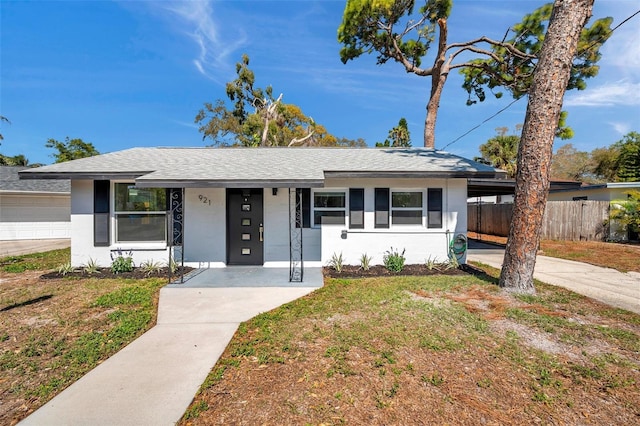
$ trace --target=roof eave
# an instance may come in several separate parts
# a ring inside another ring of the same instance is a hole
[[[52,179],[75,180],[81,180],[85,179],[92,180],[108,180],[131,179],[135,179],[151,172],[147,171],[141,172],[48,172],[29,172],[27,173],[19,172],[19,179]]]
[[[283,179],[245,180],[241,179],[237,180],[208,180],[186,179],[182,180],[176,179],[146,179],[142,178],[135,181],[137,187],[148,188],[284,188],[288,187],[303,188],[317,188],[324,187],[324,180],[310,179]]]
[[[457,171],[432,171],[428,172],[422,171],[325,171],[325,178],[400,178],[404,179],[409,178],[491,178],[499,179],[503,178],[507,175],[503,172],[487,171]]]

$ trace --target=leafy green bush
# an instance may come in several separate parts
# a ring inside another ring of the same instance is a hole
[[[389,251],[386,251],[383,257],[383,262],[385,266],[389,271],[396,272],[400,272],[404,268],[405,260],[405,249],[402,250],[402,253],[392,247]]]
[[[134,265],[131,251],[124,253],[120,250],[115,251],[118,254],[111,253],[112,262],[111,267],[111,271],[116,274],[120,273],[129,272],[133,271]]]

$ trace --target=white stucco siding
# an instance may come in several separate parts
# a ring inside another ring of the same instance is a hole
[[[268,267],[288,267],[290,259],[289,226],[289,188],[278,188],[277,195],[274,196],[271,188],[264,189],[264,265]],[[302,237],[303,243],[303,258],[307,266],[320,266],[321,253],[320,252],[320,229],[303,229]]]
[[[193,266],[206,267],[220,267],[226,265],[226,190],[219,188],[189,188],[185,190],[184,211],[184,221],[185,231],[184,236],[185,262]]]
[[[130,252],[136,266],[146,261],[152,261],[164,264],[168,263],[168,251],[165,244],[157,243],[146,244],[142,243],[117,243],[115,235],[115,221],[113,195],[113,182],[111,183],[110,218],[110,246],[100,247],[94,246],[94,222],[93,217],[94,185],[92,180],[72,180],[71,185],[71,262],[73,266],[79,267],[87,263],[90,259],[97,262],[100,266],[107,267],[112,263],[112,253],[117,254],[117,250],[122,250],[126,255]]]
[[[424,263],[429,257],[443,261],[447,260],[449,243],[454,236],[459,233],[466,235],[466,191],[466,179],[375,179],[342,180],[328,180],[323,190],[339,189],[347,191],[351,188],[364,188],[365,200],[364,229],[349,229],[348,200],[347,196],[347,215],[344,225],[322,225],[322,237],[321,241],[322,263],[327,264],[332,256],[342,254],[346,264],[358,265],[361,257],[365,253],[372,258],[372,264],[382,264],[385,252],[391,250],[392,247],[400,252],[404,250],[407,264]],[[421,191],[423,195],[423,225],[392,225],[388,228],[375,228],[375,188],[390,188],[391,191]],[[442,188],[443,215],[442,228],[426,228],[427,204],[427,188]],[[467,259],[461,258],[462,263]]]
[[[70,195],[66,194],[47,195],[43,194],[0,194],[0,240],[44,239],[61,238],[70,238]]]

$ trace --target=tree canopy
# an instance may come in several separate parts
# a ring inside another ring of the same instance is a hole
[[[571,144],[567,144],[558,148],[552,159],[551,172],[551,177],[555,179],[562,179],[575,180],[590,183],[619,182],[630,181],[640,181],[640,134],[633,131],[626,135],[620,140],[607,147],[596,148],[590,152],[579,151]]]
[[[539,54],[551,14],[552,5],[545,5],[523,18],[522,22],[511,27],[504,40],[494,40],[484,36],[463,42],[449,43],[447,21],[454,3],[450,0],[347,0],[341,25],[338,30],[338,39],[342,46],[340,54],[343,64],[364,54],[377,53],[377,64],[383,64],[391,60],[400,63],[408,73],[431,77],[431,89],[426,109],[423,146],[433,148],[435,144],[435,125],[443,87],[451,71],[457,69],[464,75],[463,88],[470,94],[467,101],[469,105],[486,98],[485,89],[505,88],[515,99],[529,93],[535,67],[539,61]],[[598,71],[596,63],[600,58],[599,49],[610,34],[611,17],[596,21],[590,28],[584,28],[580,36],[579,50],[573,61],[567,89],[582,89],[586,87],[585,79],[595,76]],[[433,44],[436,51],[431,67],[422,67],[422,63]],[[475,59],[463,60],[469,54],[479,57]],[[497,90],[495,96],[500,97],[503,93]]]
[[[329,133],[325,127],[315,122],[312,118],[305,115],[299,106],[282,102],[282,94],[275,99],[271,85],[263,89],[255,86],[255,74],[249,67],[250,57],[245,54],[236,66],[237,78],[226,84],[226,93],[228,100],[219,99],[212,103],[206,103],[194,118],[204,139],[209,139],[212,145],[228,145],[254,147],[259,146],[289,146],[308,145],[331,146],[359,146],[358,141],[337,138]],[[229,101],[234,106],[228,107]]]
[[[66,137],[64,142],[61,142],[54,139],[49,139],[45,145],[48,148],[52,148],[58,151],[50,155],[55,158],[55,163],[59,163],[73,160],[98,155],[100,154],[90,142],[84,142],[81,138],[73,139]]]
[[[398,125],[394,127],[389,131],[387,139],[383,142],[376,142],[376,147],[411,147],[410,132],[408,129],[408,124],[405,118],[401,118],[398,123]]]

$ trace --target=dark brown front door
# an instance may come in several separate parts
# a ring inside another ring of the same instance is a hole
[[[227,265],[263,265],[263,233],[264,229],[263,214],[263,189],[227,189]]]

